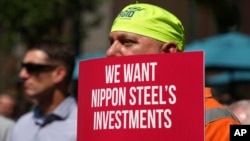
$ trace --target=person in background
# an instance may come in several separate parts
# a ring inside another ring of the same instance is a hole
[[[13,141],[76,141],[77,127],[77,104],[75,99],[69,91],[69,87],[71,82],[74,65],[75,61],[74,56],[74,49],[64,43],[57,41],[48,40],[46,41],[42,41],[31,46],[26,52],[21,64],[21,68],[18,76],[22,79],[24,91],[26,95],[35,105],[34,109],[20,117],[14,127],[10,140]]]
[[[2,92],[0,95],[0,115],[2,115],[6,117],[14,120],[16,115],[15,116],[16,112],[17,101],[15,97],[15,96],[7,92]]]
[[[14,121],[5,117],[1,115],[0,116],[0,141],[9,141],[9,138],[12,131],[13,127],[15,123]]]
[[[242,124],[250,124],[250,100],[246,99],[242,100],[240,100],[233,103],[229,105],[228,106],[229,109],[234,113],[241,123]]]
[[[137,3],[135,4],[131,4],[122,9],[122,10],[119,14],[114,21],[109,35],[110,42],[110,46],[107,50],[105,55],[108,57],[127,56],[132,55],[148,54],[167,53],[173,53],[182,52],[184,49],[185,38],[184,35],[184,29],[179,19],[174,15],[168,11],[155,5],[143,3]],[[205,88],[205,128],[205,141],[229,141],[229,129],[231,124],[240,124],[236,117],[227,109],[212,97],[211,90],[210,88]]]

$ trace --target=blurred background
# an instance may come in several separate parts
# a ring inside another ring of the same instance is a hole
[[[28,0],[24,1],[16,0],[0,0],[0,62],[1,66],[0,77],[0,91],[7,91],[15,95],[18,101],[18,116],[27,111],[31,106],[26,102],[21,87],[21,82],[18,77],[18,73],[21,61],[25,50],[28,45],[41,39],[59,39],[72,45],[72,49],[75,49],[76,63],[80,60],[85,59],[105,56],[105,51],[109,45],[108,35],[112,20],[124,6],[131,3],[135,3],[135,0],[70,0],[46,0],[40,1]],[[183,23],[185,29],[186,39],[186,51],[205,50],[206,85],[212,87],[215,97],[221,102],[226,105],[241,99],[250,99],[250,20],[249,16],[250,10],[249,8],[250,4],[250,0],[180,0],[182,1],[171,0],[165,1],[161,0],[136,0],[141,3],[145,2],[155,4],[167,9],[176,15]],[[76,66],[72,82],[72,91],[77,93],[78,68]]]

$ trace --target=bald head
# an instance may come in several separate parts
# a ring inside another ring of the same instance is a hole
[[[229,109],[234,113],[242,124],[250,124],[250,100],[242,100],[238,101],[229,105]]]
[[[5,93],[1,94],[0,95],[0,115],[4,115],[3,116],[11,118],[13,116],[15,109],[16,105],[16,101],[15,97],[9,94]]]

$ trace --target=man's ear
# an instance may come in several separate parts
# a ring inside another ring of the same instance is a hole
[[[165,43],[162,45],[161,52],[166,53],[174,53],[178,52],[178,45],[176,43],[172,42],[169,42]]]
[[[58,83],[63,81],[63,79],[65,79],[67,72],[65,67],[60,65],[56,68],[56,69],[53,74],[55,84],[56,83]]]

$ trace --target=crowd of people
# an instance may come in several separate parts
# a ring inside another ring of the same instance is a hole
[[[40,140],[45,141],[77,141],[77,101],[73,94],[69,93],[69,88],[75,63],[74,53],[71,47],[63,42],[47,40],[34,44],[28,48],[23,58],[19,75],[22,82],[25,94],[28,99],[34,106],[30,111],[22,115],[16,120],[13,119],[17,100],[12,96],[4,93],[0,96],[0,141],[36,141]],[[142,3],[137,3],[126,6],[122,9],[121,13],[125,13],[132,9],[139,8],[144,9],[136,11],[132,16],[125,18],[120,14],[116,17],[112,25],[109,36],[110,41],[110,45],[106,52],[107,57],[126,56],[144,54],[155,54],[184,52],[185,48],[185,39],[184,28],[180,20],[172,13],[162,8],[155,5]],[[231,124],[250,124],[249,117],[250,106],[249,101],[239,102],[227,107],[218,102],[212,95],[210,87],[205,88],[205,113],[206,117],[204,126],[205,130],[205,137],[206,141],[229,141],[229,128]]]

